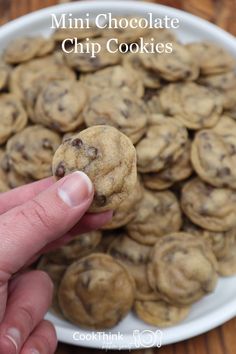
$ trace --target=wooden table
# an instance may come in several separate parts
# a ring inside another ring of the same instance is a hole
[[[177,344],[167,346],[160,349],[156,349],[139,350],[134,353],[138,354],[153,354],[158,352],[158,354],[236,354],[236,317],[222,326],[205,334]],[[157,1],[153,0],[152,2],[156,2],[175,7],[180,8],[195,14],[215,23],[219,26],[236,35],[236,22],[235,18],[236,10],[236,0],[165,0]],[[10,20],[30,12],[59,3],[67,1],[53,0],[0,0],[0,26]],[[81,348],[59,344],[57,354],[100,354],[102,351]],[[121,352],[110,351],[110,353],[117,354]],[[122,352],[126,354],[129,352]]]

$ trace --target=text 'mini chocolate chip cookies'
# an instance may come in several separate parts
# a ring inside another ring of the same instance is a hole
[[[136,157],[135,149],[129,138],[114,128],[109,126],[94,126],[80,132],[72,137],[65,140],[55,153],[53,160],[53,173],[56,178],[61,178],[68,174],[78,170],[82,171],[88,175],[94,185],[95,193],[93,202],[89,210],[92,212],[99,212],[109,210],[115,210],[124,199],[127,198],[137,182]]]

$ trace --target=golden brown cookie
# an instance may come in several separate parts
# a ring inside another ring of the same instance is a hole
[[[227,187],[236,189],[236,122],[231,118],[223,115],[222,118],[214,129],[201,131],[196,134],[192,147],[191,156],[191,160],[194,168],[197,173],[202,179],[216,187]]]
[[[143,66],[156,72],[162,78],[168,81],[176,81],[180,80],[193,81],[198,77],[199,73],[199,67],[194,58],[186,47],[175,42],[171,53],[164,52],[160,54],[156,52],[152,54],[150,53],[146,54],[142,53],[140,55],[140,59],[143,65]]]
[[[10,165],[13,165],[15,171],[22,176],[34,179],[39,179],[51,176],[52,174],[51,167],[53,156],[61,141],[60,136],[56,133],[39,125],[30,126],[14,136],[7,142],[6,152]]]
[[[128,313],[132,306],[134,301],[134,293],[135,289],[133,281],[126,268],[110,256],[97,253],[86,257],[74,263],[68,268],[61,282],[59,290],[59,303],[65,317],[72,322],[82,327],[98,329],[110,328],[116,325]]]
[[[159,172],[146,173],[142,174],[142,179],[144,186],[150,189],[159,190],[163,190],[169,188],[177,182],[187,179],[191,175],[193,171],[190,159],[190,151],[191,143],[189,142],[186,147],[184,151],[176,161],[165,168]]]
[[[191,304],[214,290],[217,282],[217,263],[214,255],[207,243],[201,239],[187,233],[181,232],[167,235],[158,239],[154,247],[151,255],[152,259],[148,266],[148,276],[149,282],[153,290],[160,294],[164,300],[175,305],[186,305]]]
[[[172,118],[166,117],[160,114],[153,117],[153,121],[155,117],[155,124],[148,127],[147,132],[144,138],[138,143],[136,147],[137,153],[137,161],[138,171],[142,173],[151,172],[157,172],[162,170],[177,161],[177,160],[183,153],[185,149],[186,145],[188,141],[188,134],[186,129],[183,124],[176,119]]]
[[[86,173],[90,178],[94,185],[95,193],[93,202],[89,210],[92,212],[99,212],[109,210],[115,210],[120,204],[124,200],[129,196],[137,181],[136,158],[136,154],[135,149],[128,137],[127,137],[116,129],[109,126],[93,126],[66,140],[62,144],[57,150],[53,159],[53,173],[56,178],[60,178],[76,170],[80,170]]]
[[[93,231],[76,236],[67,244],[54,251],[49,252],[47,255],[48,259],[54,263],[61,264],[61,263],[66,264],[70,264],[75,261],[91,253],[98,246],[100,242],[103,234],[99,231]]]
[[[182,190],[181,205],[184,212],[192,222],[207,230],[220,232],[229,230],[236,227],[236,220],[235,216],[236,210],[236,192],[226,188],[216,188],[199,180],[201,179],[196,178],[185,184]]]
[[[139,242],[143,244],[150,245],[154,245],[158,238],[172,232],[178,231],[180,229],[182,222],[180,207],[176,197],[173,193],[169,191],[157,192],[145,190],[144,195],[140,203],[139,208],[134,219],[126,225],[126,229],[130,237]]]
[[[32,121],[61,132],[73,131],[83,124],[82,111],[86,103],[87,97],[87,90],[85,86],[78,81],[70,80],[54,80],[56,81],[51,81],[43,87],[37,98],[35,109],[35,113],[32,117]]]
[[[2,60],[1,56],[0,58],[0,91],[6,88],[7,88],[9,80],[10,73],[12,69],[11,70],[11,66],[10,66]]]
[[[189,220],[185,217],[184,222],[182,229],[186,232],[196,236],[197,237],[202,237],[210,246],[218,261],[222,258],[226,257],[234,246],[234,244],[236,240],[236,228],[225,231],[219,232],[207,230],[200,227],[194,224]]]
[[[223,92],[229,90],[230,90],[236,86],[236,75],[234,71],[230,71],[228,72],[222,73],[204,76],[200,76],[198,80],[198,83],[205,86],[215,89],[220,90],[218,91]]]
[[[168,327],[176,324],[184,320],[188,315],[190,310],[190,306],[176,306],[168,303],[162,300],[155,301],[135,301],[134,310],[138,318],[149,324],[153,326],[164,327]]]
[[[93,94],[88,101],[83,112],[84,120],[87,126],[101,125],[108,125],[113,126],[129,137],[134,144],[138,142],[146,130],[147,112],[143,104],[142,100],[137,97],[134,93],[127,89],[121,90],[116,88],[112,89],[108,88]]]
[[[231,54],[222,48],[213,43],[209,42],[194,42],[196,43],[191,43],[187,45],[188,50],[189,50],[199,64],[201,73],[205,75],[209,75],[214,74],[227,72],[233,70],[235,66],[235,60]]]
[[[125,265],[128,271],[132,276],[134,278],[136,287],[135,298],[142,300],[155,300],[159,298],[157,294],[153,292],[148,282],[147,277],[147,265],[150,259],[151,246],[143,245],[128,237],[126,233],[121,231],[119,235],[113,240],[108,249],[108,253],[123,264]]]
[[[0,94],[0,112],[1,117],[0,122],[0,145],[5,143],[12,135],[23,130],[26,125],[28,120],[27,115],[23,106],[20,100],[16,95],[7,93],[5,94]]]
[[[78,53],[73,50],[73,51],[69,53],[65,53],[65,60],[68,66],[74,69],[79,72],[85,73],[89,72],[93,72],[109,66],[118,64],[121,60],[121,53],[117,50],[117,46],[111,46],[112,51],[108,51],[106,44],[107,44],[107,40],[101,38],[98,39],[90,39],[90,45],[96,45],[94,46],[100,45],[100,51],[93,56],[90,52],[87,52],[87,48],[88,42],[82,42],[83,47],[81,51]]]
[[[200,129],[213,127],[219,120],[223,109],[221,96],[216,92],[211,89],[192,82],[184,83],[171,84],[163,88],[160,94],[160,102],[164,112],[169,115],[174,116],[184,124],[187,128],[196,130]]]
[[[103,226],[102,229],[105,230],[115,229],[123,226],[130,222],[135,216],[139,207],[139,204],[143,196],[143,189],[139,180],[138,178],[136,185],[135,186],[130,193],[130,195],[118,206],[116,210],[114,210],[112,220],[108,223]]]
[[[133,92],[139,97],[143,97],[144,89],[142,81],[139,75],[136,71],[131,68],[124,67],[120,65],[114,65],[116,66],[109,67],[98,71],[94,73],[91,73],[81,76],[81,81],[87,86],[89,91],[100,91],[104,89],[110,89],[115,88],[120,90],[129,88]]]
[[[18,38],[12,41],[7,47],[4,52],[4,59],[6,63],[13,64],[17,64],[22,63],[34,58],[46,55],[50,53],[54,50],[55,45],[53,40],[38,36],[39,37],[24,37]]]
[[[34,116],[34,108],[36,101],[37,96],[44,85],[53,80],[75,80],[76,76],[74,72],[63,63],[61,56],[54,53],[53,55],[44,58],[40,58],[32,60],[26,63],[20,65],[15,68],[12,72],[10,78],[10,91],[14,93],[20,97],[25,103],[28,112],[31,118]]]

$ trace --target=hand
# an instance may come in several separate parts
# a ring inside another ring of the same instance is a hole
[[[74,235],[98,228],[111,219],[111,212],[96,214],[85,214],[93,199],[93,187],[89,178],[83,172],[74,172],[55,183],[52,177],[11,191],[0,195],[0,354],[51,354],[55,352],[57,341],[54,328],[48,321],[42,320],[49,307],[52,299],[53,285],[47,274],[41,271],[19,272],[28,264],[35,259],[45,251],[67,242],[72,239]]]

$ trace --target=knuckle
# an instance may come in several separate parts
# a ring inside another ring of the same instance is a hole
[[[18,308],[18,318],[22,319],[21,320],[21,323],[24,324],[25,328],[26,335],[30,333],[35,326],[34,316],[33,313],[34,313],[33,308],[32,308],[29,306],[22,306]]]
[[[25,208],[20,211],[21,215],[28,221],[26,222],[30,223],[34,228],[36,225],[41,227],[42,229],[47,231],[51,231],[52,227],[51,218],[50,218],[46,208],[40,203],[36,200],[31,200],[27,205],[27,211],[26,208]]]

